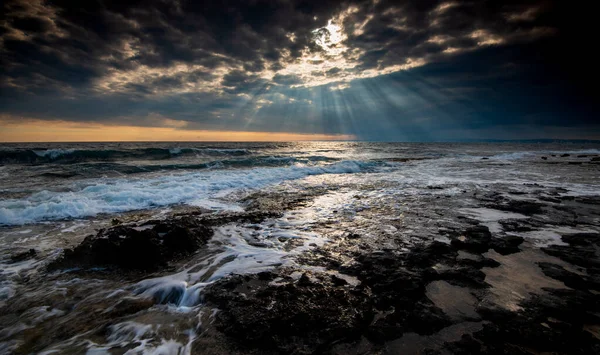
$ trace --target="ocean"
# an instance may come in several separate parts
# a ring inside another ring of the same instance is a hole
[[[363,244],[351,248],[405,253],[424,242],[451,243],[452,229],[478,223],[498,235],[518,233],[532,250],[563,244],[561,234],[600,231],[597,215],[581,213],[578,222],[552,223],[552,219],[566,220],[556,205],[600,196],[600,143],[387,143],[353,142],[232,143],[135,143],[40,143],[0,145],[0,307],[0,352],[69,352],[193,353],[221,310],[206,300],[204,291],[235,275],[279,274],[271,283],[297,282],[304,273],[336,275],[348,287],[366,282],[354,273],[343,271],[353,263],[352,254],[339,258],[339,268],[311,259],[316,250],[326,249],[341,238],[360,234]],[[116,274],[111,266],[71,268],[49,271],[48,266],[89,236],[118,225],[144,230],[153,221],[184,216],[227,217],[227,222],[210,222],[215,235],[197,252],[169,261],[169,267],[146,273]],[[494,207],[509,200],[537,204],[545,214],[531,230],[509,233],[504,222],[534,217],[525,210]],[[147,307],[140,306],[130,313],[110,311],[121,301],[153,299]],[[494,300],[505,305],[514,303],[510,295],[495,293]],[[247,217],[249,213],[266,213],[262,218]],[[14,257],[34,249],[30,257]],[[229,334],[218,326],[216,331]]]

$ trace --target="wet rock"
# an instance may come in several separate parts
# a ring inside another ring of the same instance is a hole
[[[466,229],[463,233],[451,240],[451,245],[459,249],[481,253],[485,252],[489,249],[492,238],[489,228],[484,226],[479,225]]]
[[[563,201],[561,199],[548,196],[538,196],[539,200],[547,202],[555,203],[559,204]]]
[[[354,233],[349,233],[346,237],[349,239],[359,239],[362,237],[358,234]]]
[[[205,302],[222,310],[216,315],[215,325],[235,346],[251,353],[334,353],[333,348],[342,344],[349,348],[361,338],[369,347],[367,353],[383,349],[392,341],[407,333],[435,336],[462,319],[482,320],[483,330],[464,336],[458,341],[441,343],[430,353],[439,353],[525,354],[533,352],[583,353],[598,353],[597,339],[584,330],[584,324],[597,324],[596,295],[589,291],[596,279],[593,275],[585,277],[570,272],[554,264],[538,264],[545,274],[578,290],[561,290],[545,289],[544,294],[525,298],[519,311],[510,311],[486,300],[492,289],[481,269],[485,267],[499,267],[500,263],[481,254],[491,250],[503,255],[521,252],[523,238],[508,235],[495,239],[486,226],[471,225],[463,229],[456,226],[440,229],[440,233],[451,239],[450,244],[414,237],[409,252],[379,246],[361,247],[367,241],[349,234],[344,234],[332,244],[317,248],[297,259],[303,263],[346,274],[359,281],[356,285],[330,273],[304,272],[296,283],[289,275],[292,271],[279,270],[257,276],[236,276],[216,282],[205,290]],[[594,245],[600,238],[564,236],[563,240],[571,244],[563,249],[550,247],[550,252],[562,253],[567,258],[575,258],[580,249],[599,249]],[[503,199],[501,194],[484,197],[525,214],[546,213],[552,208],[542,209],[543,204],[533,202],[529,205]],[[546,224],[536,216],[528,219],[500,221],[502,226],[513,231],[528,231],[540,229]],[[432,296],[428,298],[427,287],[432,284],[443,285],[457,294],[456,299]],[[389,238],[401,246],[405,237]],[[592,252],[580,258],[600,259]],[[462,219],[459,226],[479,223]],[[468,308],[461,309],[468,293]],[[588,261],[587,267],[592,267],[595,262]],[[574,346],[572,338],[580,342]]]
[[[540,213],[542,210],[543,204],[536,202],[531,201],[515,200],[504,200],[497,204],[493,205],[488,205],[489,207],[510,212],[520,213],[526,215],[532,215]]]
[[[307,273],[303,273],[299,280],[298,281],[298,286],[310,286],[312,283],[309,276],[308,277]]]
[[[596,196],[580,196],[575,198],[575,201],[579,203],[595,206],[598,205],[600,205],[600,197]]]
[[[125,297],[117,302],[114,306],[112,306],[104,311],[104,313],[111,317],[122,317],[128,315],[134,314],[141,311],[145,310],[151,307],[155,304],[154,300],[150,298],[139,298]]]
[[[12,255],[10,259],[12,263],[15,263],[24,261],[36,257],[37,253],[35,249],[30,249],[27,251],[23,252]]]
[[[348,282],[344,279],[334,275],[332,275],[331,278],[331,282],[336,286],[344,286],[348,284]]]
[[[242,347],[251,347],[278,353],[286,353],[305,354],[324,351],[331,344],[341,341],[352,341],[360,336],[360,330],[364,330],[374,317],[368,308],[369,298],[360,291],[335,288],[328,283],[312,283],[301,286],[292,283],[276,286],[258,283],[254,276],[237,276],[217,283],[206,289],[205,300],[224,310],[218,313],[215,321],[218,328],[231,337]],[[255,288],[248,290],[247,284],[254,284]]]
[[[595,314],[600,309],[595,295],[586,292],[564,289],[546,289],[547,293],[543,295],[535,295],[530,299],[522,303],[523,310],[518,312],[512,312],[500,309],[478,309],[478,313],[491,322],[484,325],[484,329],[473,334],[473,339],[482,344],[481,353],[486,354],[538,353],[569,354],[597,354],[600,350],[600,341],[585,330],[585,324],[598,324],[599,319]],[[462,345],[455,343],[451,347]]]
[[[66,179],[79,175],[79,174],[72,172],[47,172],[42,174],[39,176],[50,178],[62,178]]]
[[[427,245],[415,247],[406,257],[406,262],[411,266],[424,268],[429,267],[439,262],[451,260],[454,260],[458,254],[451,246],[438,241],[435,241]]]
[[[596,290],[600,290],[600,283],[593,279],[586,276],[579,275],[570,271],[566,270],[561,266],[556,264],[545,262],[539,262],[538,265],[543,272],[547,276],[563,282],[566,286],[575,289],[586,290],[591,289]]]
[[[531,225],[530,221],[527,221],[519,219],[507,219],[498,221],[504,231],[509,232],[525,232],[537,230]]]
[[[438,280],[444,280],[451,284],[456,286],[474,288],[476,289],[490,287],[485,281],[486,275],[480,270],[470,266],[462,266],[460,267],[443,267],[439,269],[435,269],[426,274],[427,279]]]
[[[353,341],[362,337],[376,345],[399,337],[405,332],[415,332],[419,334],[432,334],[452,324],[452,319],[426,297],[426,285],[433,280],[445,280],[452,285],[469,285],[473,287],[483,287],[485,274],[471,266],[455,266],[458,251],[451,246],[440,242],[417,245],[410,253],[396,254],[391,251],[364,252],[354,255],[355,261],[338,270],[356,278],[360,283],[356,286],[350,285],[347,281],[335,275],[304,272],[297,282],[279,282],[275,285],[263,280],[274,279],[276,276],[236,276],[219,281],[205,289],[205,301],[221,309],[217,316],[216,326],[239,346],[257,348],[262,352],[289,353],[323,353],[336,344]],[[438,272],[432,268],[441,263],[449,263],[448,269]],[[280,279],[287,280],[284,274]]]
[[[494,268],[500,266],[501,264],[497,261],[493,259],[481,257],[480,259],[459,259],[458,258],[457,263],[462,266],[467,266],[472,268],[479,269],[486,267],[490,268]]]
[[[198,217],[198,221],[204,225],[209,226],[217,226],[225,224],[234,222],[243,223],[250,223],[257,224],[262,222],[268,218],[277,218],[282,216],[282,211],[270,211],[250,210],[252,211],[238,213],[216,214],[218,215],[210,214],[206,216],[202,216]]]
[[[596,233],[579,233],[575,234],[563,235],[562,240],[570,245],[566,246],[562,245],[551,245],[541,249],[549,255],[555,256],[567,262],[578,266],[585,267],[589,275],[600,275],[600,234]]]
[[[140,230],[125,226],[117,226],[104,230],[100,230],[96,236],[89,236],[77,247],[66,250],[61,258],[49,265],[49,270],[72,268],[116,267],[129,270],[155,270],[166,265],[169,261],[192,254],[212,237],[213,230],[191,218],[184,218],[159,222],[152,228]]]
[[[501,238],[494,238],[491,242],[491,247],[497,252],[503,255],[506,255],[518,252],[520,251],[519,246],[523,243],[524,239],[522,237],[510,235],[508,235]]]
[[[444,343],[444,348],[451,352],[451,353],[456,355],[463,354],[467,355],[470,354],[478,354],[482,353],[482,344],[478,341],[473,338],[470,334],[464,334],[459,341],[455,342],[448,342]]]

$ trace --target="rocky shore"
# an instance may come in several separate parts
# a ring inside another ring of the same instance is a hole
[[[329,247],[319,249],[302,258],[304,263],[315,267],[313,271],[302,272],[299,278],[297,270],[280,270],[248,276],[236,276],[216,282],[206,290],[205,301],[221,310],[216,317],[215,327],[236,344],[236,351],[255,353],[348,353],[499,354],[531,354],[536,353],[587,354],[600,353],[599,283],[600,233],[564,234],[561,239],[566,245],[553,245],[536,250],[521,237],[511,235],[500,237],[492,236],[487,226],[475,224],[464,229],[447,231],[450,244],[437,241],[419,243],[407,252],[396,250],[374,250],[355,234],[344,234]],[[559,287],[537,287],[536,273],[531,273],[525,261],[506,268],[504,264],[513,261],[502,257],[526,252],[531,262]],[[495,297],[495,287],[506,287],[509,294],[520,291],[517,284],[513,290],[512,278],[520,278],[537,292],[518,295],[516,303],[511,297]],[[529,205],[503,199],[493,205],[502,210],[521,213],[549,207],[541,204]],[[536,219],[503,221],[513,230],[530,230]],[[583,218],[598,214],[598,199],[581,210]],[[495,283],[488,281],[496,276],[496,269],[521,275],[508,275],[505,282]],[[561,204],[559,210],[577,213]]]
[[[600,354],[600,195],[573,195],[567,188],[530,183],[487,186],[453,184],[421,185],[401,196],[380,192],[396,185],[392,180],[363,185],[349,181],[334,185],[322,184],[299,190],[278,189],[246,195],[242,200],[244,212],[215,212],[199,208],[175,208],[161,215],[140,211],[105,220],[91,233],[68,245],[56,255],[41,250],[22,248],[5,259],[16,268],[35,266],[36,272],[20,276],[18,293],[0,307],[1,337],[7,353],[26,354],[52,350],[76,353],[93,349],[118,353],[152,350],[156,353],[267,354]]]

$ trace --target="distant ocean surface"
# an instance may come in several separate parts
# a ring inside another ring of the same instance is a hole
[[[247,193],[317,175],[356,175],[368,180],[382,175],[398,182],[398,189],[415,180],[432,184],[461,180],[473,182],[496,179],[575,184],[574,191],[596,190],[599,176],[588,170],[578,172],[576,163],[555,169],[548,163],[564,154],[570,155],[562,159],[581,159],[600,154],[600,143],[397,143],[337,142],[269,143],[174,143],[62,143],[0,144],[0,225],[15,225],[87,217],[182,204],[218,209],[239,209],[236,199]]]

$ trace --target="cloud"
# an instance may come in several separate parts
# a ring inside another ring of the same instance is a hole
[[[334,134],[358,134],[368,138],[383,132],[397,132],[418,121],[418,117],[434,117],[440,126],[451,125],[444,112],[462,115],[473,121],[454,119],[459,124],[478,124],[480,115],[489,113],[484,103],[503,104],[501,99],[492,102],[479,92],[511,94],[501,87],[494,91],[491,86],[506,82],[493,77],[499,73],[512,82],[511,71],[521,71],[523,83],[533,91],[540,87],[552,87],[556,94],[563,92],[548,83],[526,82],[528,70],[535,73],[535,80],[543,80],[531,63],[537,64],[535,50],[522,50],[538,43],[547,54],[550,42],[562,38],[566,26],[562,19],[564,8],[549,0],[529,1],[435,1],[352,0],[343,2],[333,1],[272,0],[209,2],[151,0],[147,2],[6,0],[0,20],[0,112],[49,120],[95,121],[104,124],[115,122],[180,130],[203,129],[242,129],[258,131]],[[500,55],[501,65],[487,56],[481,64],[468,59],[492,52]],[[470,82],[473,77],[486,78],[487,84]],[[521,102],[521,111],[529,113],[528,103]],[[363,123],[364,117],[375,117],[379,121]],[[524,117],[514,109],[515,117]],[[472,71],[465,74],[463,66]],[[572,51],[566,55],[577,57]]]
[[[192,3],[153,1],[141,5],[136,2],[110,3],[89,2],[73,4],[68,1],[11,1],[6,2],[1,43],[4,84],[20,90],[38,90],[44,87],[63,91],[84,90],[83,94],[132,93],[136,95],[154,95],[232,91],[233,76],[242,85],[264,85],[264,81],[292,87],[309,87],[375,77],[417,67],[484,46],[509,44],[514,41],[552,34],[552,29],[513,23],[534,21],[543,7],[513,7],[496,15],[494,6],[477,2],[426,2],[355,1],[341,4],[327,1],[309,6],[300,2],[261,1],[254,3],[237,3],[219,7],[217,3],[201,6]]]

